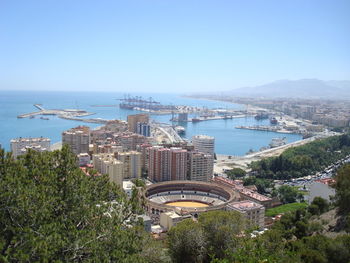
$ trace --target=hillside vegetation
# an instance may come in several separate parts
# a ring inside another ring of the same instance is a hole
[[[350,154],[350,135],[348,134],[337,136],[333,136],[328,138],[316,140],[305,145],[289,148],[277,157],[272,157],[251,163],[250,167],[251,167],[253,173],[259,178],[275,179],[286,180],[310,175],[321,170],[340,159],[341,159]]]

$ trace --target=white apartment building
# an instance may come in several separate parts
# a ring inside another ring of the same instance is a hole
[[[194,148],[194,150],[200,152],[208,154],[214,156],[215,138],[210,136],[204,135],[196,135],[192,137],[192,141]]]
[[[242,214],[247,220],[248,226],[257,226],[261,229],[264,228],[265,207],[262,205],[249,200],[243,200],[245,201],[235,202],[231,203],[226,206],[226,209],[230,211],[236,211]]]
[[[213,173],[214,167],[214,156],[215,142],[215,138],[210,136],[204,135],[196,135],[192,137],[192,141],[194,148],[195,151],[203,153],[211,156],[212,158],[210,162],[210,175],[214,174]]]
[[[45,151],[50,151],[50,139],[41,137],[37,138],[21,138],[13,139],[10,142],[11,146],[11,150],[13,154],[14,158],[16,158],[21,155],[26,153],[27,149],[32,149],[40,152]]]
[[[90,131],[89,127],[85,126],[78,126],[78,127],[67,130],[62,133],[62,144],[68,144],[70,147],[73,153],[77,154],[84,153],[88,153],[89,151],[89,143]]]
[[[109,177],[110,181],[122,186],[123,178],[123,163],[115,158],[113,154],[94,154],[93,157],[93,163],[94,167],[99,173],[103,174],[107,174]]]
[[[81,153],[77,155],[78,159],[78,163],[80,167],[85,166],[89,164],[90,164],[90,155],[87,153]]]
[[[134,151],[131,151],[127,152],[119,152],[117,155],[117,159],[123,163],[123,178],[126,179],[141,178],[141,168],[142,164],[141,159],[142,157],[140,152]]]
[[[188,155],[188,168],[189,180],[200,181],[202,181],[207,182],[211,180],[212,176],[212,166],[213,160],[211,155],[206,154],[199,152],[189,152]]]

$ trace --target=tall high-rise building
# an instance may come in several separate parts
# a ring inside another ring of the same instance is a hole
[[[144,136],[139,134],[128,132],[124,132],[126,133],[115,134],[114,137],[114,141],[118,144],[122,146],[124,151],[132,151],[136,150],[137,146],[140,145],[141,145],[147,142],[147,137]]]
[[[109,177],[110,181],[122,186],[123,176],[123,163],[115,158],[113,154],[105,154],[101,153],[103,154],[94,154],[93,157],[93,163],[94,167],[99,173],[103,174],[107,174]]]
[[[188,178],[189,180],[200,181],[204,181],[206,182],[211,180],[212,176],[212,156],[204,153],[191,151],[193,152],[188,152]]]
[[[141,155],[143,155],[139,152],[133,151],[129,151],[131,152],[123,152],[117,153],[117,159],[123,163],[123,179],[127,179],[140,178],[141,176]]]
[[[73,153],[77,154],[84,153],[88,153],[89,151],[89,144],[90,128],[86,126],[78,126],[78,127],[67,130],[62,133],[62,144],[68,144],[70,147]]]
[[[205,135],[196,135],[192,137],[192,141],[194,148],[195,151],[203,153],[211,156],[212,158],[210,162],[210,172],[211,176],[213,174],[214,162],[214,153],[215,141],[214,137],[209,136]]]
[[[214,137],[209,136],[205,135],[196,135],[192,137],[192,141],[194,148],[194,150],[200,152],[208,154],[214,156],[214,149],[215,141]]]
[[[186,179],[187,169],[187,150],[181,149],[183,148],[178,148],[172,147],[174,148],[170,148],[170,160],[169,158],[170,164],[170,180],[184,180]]]
[[[50,139],[48,138],[38,137],[40,138],[21,138],[13,139],[10,141],[12,154],[13,154],[14,158],[16,158],[21,155],[26,153],[27,149],[32,149],[40,152],[45,151],[49,151],[50,149]]]
[[[155,146],[148,148],[148,174],[150,179],[156,182],[168,181],[173,180],[185,180],[187,172],[187,151],[183,149],[179,148],[166,148],[159,146]]]
[[[161,147],[162,146],[152,146],[154,147],[150,147],[148,151],[149,155],[148,160],[148,176],[150,180],[157,182],[167,181],[170,180],[170,167],[169,163],[170,155],[170,149]]]
[[[148,123],[149,121],[149,115],[147,114],[137,114],[133,115],[128,115],[127,119],[128,125],[128,129],[130,132],[137,133],[137,124],[138,122],[143,123]]]
[[[148,171],[148,166],[149,152],[149,148],[153,146],[149,144],[142,144],[137,147],[137,152],[138,150],[141,154],[141,169],[145,170],[143,171]]]
[[[150,137],[151,135],[151,129],[149,124],[147,123],[141,122],[137,122],[137,133],[142,135],[146,137]]]

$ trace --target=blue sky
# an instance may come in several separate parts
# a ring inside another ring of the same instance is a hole
[[[141,92],[181,92],[227,90],[240,87],[258,85],[281,79],[317,78],[327,80],[339,80],[350,79],[350,0],[243,0],[211,1],[172,0],[117,1],[59,0],[32,1],[0,0],[0,89],[7,90],[15,89],[26,90],[63,90]]]

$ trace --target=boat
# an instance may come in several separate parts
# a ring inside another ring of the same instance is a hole
[[[45,120],[49,120],[49,118],[45,117],[40,117],[40,119]]]
[[[262,113],[260,113],[254,116],[256,117],[253,117],[257,120],[269,119],[267,118],[269,117],[268,114]]]
[[[202,121],[198,118],[192,118],[192,122],[197,122]]]
[[[271,149],[272,148],[273,148],[285,145],[287,142],[287,141],[286,137],[282,137],[284,138],[273,138],[270,143],[269,145]]]
[[[34,119],[35,117],[36,116],[32,115],[31,114],[30,119]]]
[[[173,129],[180,135],[181,134],[185,134],[185,128],[182,126],[177,126]]]
[[[270,123],[275,125],[276,124],[278,123],[277,119],[275,117],[271,117],[273,118],[270,118]]]

